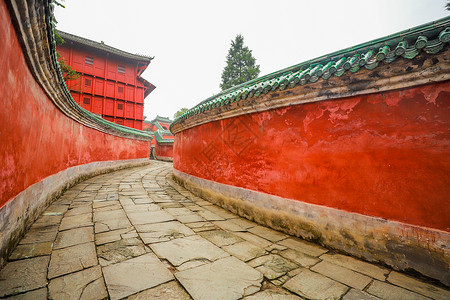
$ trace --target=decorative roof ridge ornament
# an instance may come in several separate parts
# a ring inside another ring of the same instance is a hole
[[[320,79],[327,80],[332,76],[341,77],[347,70],[351,73],[356,73],[363,68],[369,70],[377,68],[380,64],[388,64],[400,57],[410,60],[414,58],[422,51],[428,54],[435,54],[442,50],[445,44],[450,42],[450,16],[442,19],[399,32],[394,34],[345,49],[311,60],[293,66],[249,81],[231,88],[204,100],[174,120],[170,126],[171,131],[177,125],[194,116],[208,111],[217,107],[259,96],[270,91],[293,89],[297,84],[304,85],[315,82]]]

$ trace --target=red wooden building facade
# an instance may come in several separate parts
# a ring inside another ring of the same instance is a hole
[[[67,64],[80,74],[79,78],[67,82],[68,87],[75,101],[84,108],[96,114],[100,115],[107,120],[122,125],[142,130],[143,122],[144,98],[156,87],[140,76],[151,62],[152,58],[122,51],[109,46],[67,33],[59,31],[60,36],[64,39],[65,43],[58,47],[58,51],[64,59]]]

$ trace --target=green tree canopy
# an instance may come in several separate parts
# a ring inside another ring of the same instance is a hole
[[[231,46],[228,52],[226,63],[227,63],[222,73],[222,81],[220,85],[221,89],[224,90],[258,77],[260,70],[260,65],[255,65],[256,59],[252,56],[252,51],[248,49],[248,47],[244,46],[244,39],[242,35],[238,34],[235,39],[235,40],[231,42]]]
[[[175,119],[177,118],[187,111],[188,111],[188,108],[182,108],[180,109],[174,114],[173,118]]]

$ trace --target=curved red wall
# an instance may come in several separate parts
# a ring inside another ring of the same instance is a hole
[[[407,89],[293,106],[215,121],[181,131],[175,135],[174,168],[185,173],[214,181],[283,197],[357,213],[448,231],[450,227],[448,197],[450,193],[450,106],[450,81]]]
[[[36,82],[29,70],[25,60],[7,9],[4,2],[0,0],[0,36],[2,40],[0,44],[0,95],[1,99],[0,114],[0,207],[32,184],[36,183],[49,176],[73,166],[97,161],[120,160],[150,157],[150,142],[123,138],[107,134],[84,126],[67,117],[60,111],[56,107]]]

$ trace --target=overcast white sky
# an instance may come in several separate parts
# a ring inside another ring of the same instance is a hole
[[[252,50],[261,71],[261,76],[322,55],[448,16],[450,12],[445,10],[445,0],[301,0],[228,0],[224,1],[196,0],[147,1],[143,0],[65,0],[65,8],[56,8],[57,28],[64,31],[96,41],[133,53],[156,56],[142,76],[155,85],[156,89],[145,99],[144,113],[150,120],[158,115],[172,118],[175,112],[182,107],[190,108],[208,97],[218,93],[226,56],[232,39],[238,34],[243,34],[245,44]]]

